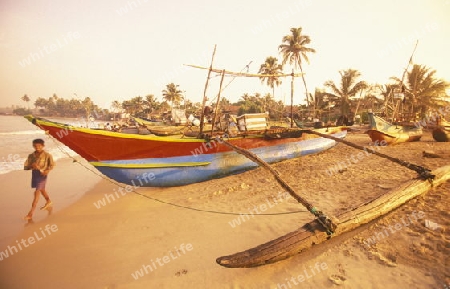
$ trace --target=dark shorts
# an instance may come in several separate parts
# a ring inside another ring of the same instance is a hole
[[[43,176],[39,170],[32,170],[32,179],[31,186],[32,188],[36,188],[36,190],[45,190],[46,180],[47,182],[47,176]]]

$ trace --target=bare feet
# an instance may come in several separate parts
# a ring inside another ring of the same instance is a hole
[[[52,206],[52,202],[50,201],[48,201],[44,206],[40,208],[40,210],[44,210]]]
[[[31,220],[32,220],[32,215],[28,214],[24,217],[23,218],[23,219],[28,221]]]

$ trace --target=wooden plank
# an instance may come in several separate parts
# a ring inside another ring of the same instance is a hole
[[[276,262],[293,256],[317,244],[325,242],[329,237],[325,232],[322,225],[316,220],[306,224],[300,228],[279,238],[251,249],[231,255],[217,258],[216,262],[224,267],[235,268],[255,267]],[[356,228],[388,213],[414,198],[449,180],[450,180],[450,166],[444,166],[433,171],[435,178],[432,185],[429,181],[420,179],[411,180],[383,195],[378,198],[363,204],[352,210],[344,213],[338,216],[337,227],[334,235],[337,236]]]

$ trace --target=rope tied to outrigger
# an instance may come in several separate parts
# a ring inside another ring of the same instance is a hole
[[[236,152],[246,157],[269,171],[274,177],[279,184],[295,199],[301,204],[311,213],[314,215],[324,228],[328,235],[332,235],[337,228],[337,224],[334,223],[330,217],[329,217],[323,212],[315,207],[311,203],[301,196],[297,194],[293,188],[281,178],[280,174],[271,166],[255,154],[247,150],[234,145],[227,141],[222,138],[216,137],[217,141],[231,148]]]
[[[323,212],[318,209],[305,199],[297,194],[292,187],[283,180],[278,172],[271,166],[263,160],[253,153],[245,149],[236,146],[218,136],[217,135],[215,140],[231,148],[236,152],[248,158],[269,171],[280,185],[295,199],[304,206],[308,211],[314,215],[324,228],[328,235],[332,235],[335,231],[337,227],[337,224]],[[321,137],[331,139],[337,142],[340,142],[357,149],[367,151],[378,156],[392,161],[418,173],[420,179],[427,180],[433,185],[433,180],[435,177],[428,168],[410,163],[406,161],[380,153],[371,148],[367,148],[328,134],[324,134],[310,129],[303,129],[298,131],[302,133],[308,133],[317,135]],[[206,141],[210,141],[210,137],[208,137]],[[299,138],[299,135],[294,136]]]
[[[432,182],[435,177],[431,172],[431,170],[423,166],[418,165],[384,154],[379,152],[373,149],[358,145],[340,138],[335,137],[331,135],[325,134],[312,130],[305,129],[304,132],[317,135],[321,137],[331,139],[337,142],[340,142],[351,147],[361,150],[367,151],[382,158],[384,158],[396,163],[411,170],[415,171],[418,175],[420,179],[427,180],[432,184]]]

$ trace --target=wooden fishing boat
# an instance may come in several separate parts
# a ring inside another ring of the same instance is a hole
[[[179,135],[183,134],[184,128],[184,126],[164,125],[164,123],[162,122],[153,122],[145,120],[141,118],[133,117],[134,121],[142,127],[144,127],[150,131],[150,133],[154,134],[158,136],[170,136]]]
[[[450,140],[450,122],[447,122],[445,119],[441,118],[440,118],[436,127],[433,129],[432,134],[434,139],[439,142],[449,142]]]
[[[117,132],[76,127],[31,116],[25,116],[28,120],[73,150],[95,167],[102,173],[112,179],[125,184],[155,187],[163,187],[178,186],[205,181],[215,178],[219,178],[255,168],[257,164],[236,153],[230,148],[222,144],[217,137],[210,140],[177,136],[162,137],[153,135],[127,134]],[[306,155],[321,152],[335,146],[336,141],[308,133],[303,133],[296,129],[297,133],[291,136],[287,135],[255,134],[248,133],[228,139],[230,143],[248,150],[258,155],[269,163],[273,163]],[[347,132],[343,127],[318,129],[322,133],[344,138]]]
[[[158,136],[174,136],[183,134],[184,128],[184,126],[151,126],[146,128],[152,133]]]
[[[144,119],[136,117],[134,117],[135,122],[142,126],[163,126],[164,124],[164,122],[160,121],[151,121]]]
[[[369,113],[369,129],[366,133],[369,135],[373,142],[379,142],[384,141],[388,144],[393,144],[405,142],[409,142],[416,141],[420,140],[423,134],[422,128],[414,126],[406,126],[394,125],[379,117],[374,115],[373,113]]]

